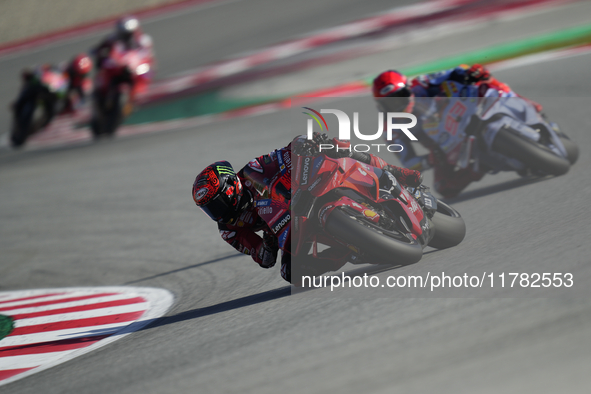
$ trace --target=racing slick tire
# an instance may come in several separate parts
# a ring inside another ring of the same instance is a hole
[[[415,239],[409,238],[401,232],[394,232],[383,229],[372,222],[356,217],[352,216],[339,208],[335,208],[330,214],[326,220],[325,231],[332,236],[341,242],[359,249],[367,261],[379,264],[406,265],[417,263],[422,257],[422,247]]]
[[[435,229],[435,234],[428,245],[437,249],[444,249],[456,246],[464,239],[466,232],[465,222],[460,215],[455,209],[441,201],[437,199],[437,210],[431,219],[432,224]]]
[[[540,172],[547,175],[553,175],[557,176],[565,174],[570,169],[570,161],[557,155],[549,148],[532,140],[526,138],[508,129],[504,128],[497,133],[492,145],[493,150],[502,154],[516,159],[523,163],[527,168],[536,172]]]
[[[575,164],[578,159],[579,155],[579,150],[578,145],[565,135],[561,133],[559,137],[567,153],[567,158],[571,165]]]
[[[15,124],[11,132],[10,139],[11,146],[16,149],[23,147],[28,137],[28,133],[20,127]]]
[[[101,137],[102,133],[102,125],[100,121],[96,117],[96,115],[94,115],[91,120],[90,123],[90,127],[93,138],[96,140]]]
[[[36,106],[35,101],[31,101],[26,103],[20,111],[15,116],[10,136],[10,140],[12,148],[21,148],[26,142],[29,136],[31,129],[31,125]]]
[[[121,94],[117,91],[115,91],[111,100],[110,106],[105,113],[105,120],[104,131],[106,135],[110,137],[114,135],[117,129],[121,122],[122,114],[121,98]]]

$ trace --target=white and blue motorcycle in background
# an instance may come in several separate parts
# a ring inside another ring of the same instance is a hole
[[[448,163],[458,169],[470,169],[476,173],[495,173],[501,171],[515,171],[522,175],[561,175],[566,173],[577,160],[579,154],[577,145],[554,123],[549,122],[529,101],[517,96],[509,97],[495,89],[488,89],[483,97],[478,97],[480,87],[476,85],[466,85],[452,81],[446,81],[444,89],[450,97],[426,98],[416,98],[415,113],[420,118],[424,131],[442,150]]]

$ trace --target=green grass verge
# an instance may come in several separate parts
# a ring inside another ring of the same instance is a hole
[[[5,337],[11,333],[14,327],[13,319],[11,317],[3,315],[0,315],[0,340],[1,340]]]

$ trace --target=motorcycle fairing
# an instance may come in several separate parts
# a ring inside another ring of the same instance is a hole
[[[447,81],[447,97],[417,98],[415,106],[425,133],[445,152],[448,164],[465,168],[468,161],[462,154],[467,148],[467,135],[481,133],[484,146],[477,143],[470,147],[474,170],[478,171],[482,164],[494,171],[519,170],[524,168],[522,163],[492,150],[492,144],[499,130],[506,128],[523,137],[538,142],[542,132],[548,133],[551,143],[549,147],[559,156],[567,157],[566,150],[556,132],[529,102],[519,97],[501,97],[498,91],[493,88],[488,89],[483,97],[479,97],[479,88],[475,85],[466,85],[453,81]],[[544,130],[532,128],[537,125]]]
[[[332,159],[327,158],[317,172],[317,176],[323,179],[310,191],[315,197],[319,197],[336,188],[347,188],[356,190],[371,199],[376,199],[378,194],[378,181],[381,170],[367,165],[350,158]],[[379,170],[379,175],[373,170]]]

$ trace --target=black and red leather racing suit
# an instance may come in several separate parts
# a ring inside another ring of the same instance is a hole
[[[264,268],[270,268],[275,264],[275,260],[267,261],[266,253],[269,247],[268,239],[275,236],[264,221],[260,218],[255,207],[253,203],[249,208],[245,209],[233,224],[218,224],[221,237],[239,252],[250,255],[254,261]],[[263,190],[274,176],[281,171],[278,156],[281,155],[284,163],[291,165],[291,154],[292,142],[286,147],[272,151],[268,154],[260,156],[252,160],[237,173],[246,193],[250,193],[253,197],[258,195],[259,190]],[[343,151],[347,156],[373,166],[388,170],[396,176],[401,184],[405,185],[409,182],[414,183],[420,182],[420,173],[415,171],[390,165],[379,157],[365,153]],[[332,259],[319,258],[314,259],[314,265],[323,269],[315,275],[328,271],[337,270],[345,264],[344,260],[337,263]],[[281,277],[291,283],[291,254],[282,250],[281,269]],[[348,147],[349,142],[335,139],[332,141],[341,148]],[[263,232],[263,238],[256,233]]]

